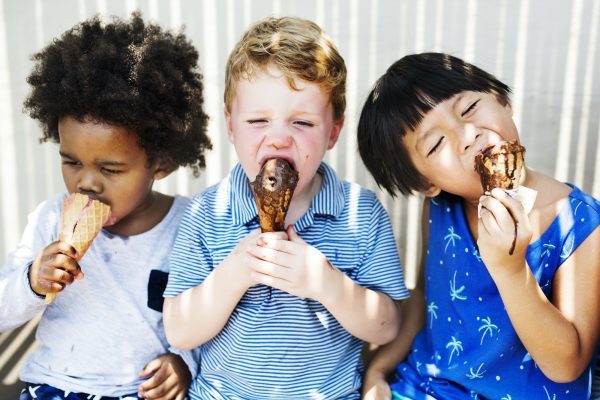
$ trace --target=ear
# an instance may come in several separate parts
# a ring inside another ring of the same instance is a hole
[[[435,197],[441,193],[441,189],[438,187],[430,183],[428,188],[424,190],[420,190],[419,193],[427,197],[431,197],[429,198]]]
[[[338,140],[342,129],[343,128],[345,120],[343,116],[341,119],[334,123],[331,132],[327,148],[327,150],[331,150],[334,147]]]
[[[233,135],[232,120],[230,111],[228,110],[226,105],[224,103],[224,116],[226,124],[227,132],[230,143],[234,144]]]
[[[513,114],[513,111],[512,106],[510,102],[507,102],[504,106],[504,108],[508,111],[512,118]]]
[[[154,172],[153,177],[154,181],[162,179],[168,176],[177,169],[177,167],[164,165],[164,163],[159,163],[161,164],[156,163],[154,167]]]

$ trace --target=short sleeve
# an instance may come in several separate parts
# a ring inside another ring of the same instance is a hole
[[[163,297],[175,297],[189,288],[196,286],[203,282],[214,267],[211,256],[203,240],[203,230],[207,229],[207,222],[202,218],[205,214],[204,210],[205,206],[202,195],[200,194],[193,198],[190,204],[184,214],[174,243],[169,262],[170,266],[170,270],[168,282]]]
[[[370,289],[384,293],[393,299],[398,300],[403,299],[409,296],[404,280],[404,275],[398,251],[389,216],[373,193],[371,216],[367,229],[364,233],[367,237],[366,244],[367,248],[365,252],[359,269],[355,279],[361,285]]]

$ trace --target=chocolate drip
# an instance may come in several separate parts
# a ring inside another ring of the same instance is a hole
[[[485,193],[489,193],[493,188],[499,188],[507,190],[513,190],[518,188],[522,169],[524,165],[523,155],[526,149],[516,141],[510,141],[491,146],[485,149],[475,157],[475,163],[474,168],[479,174],[483,189]],[[514,224],[514,237],[509,251],[509,255],[513,254],[516,246],[517,230],[517,223],[515,219],[511,214]]]

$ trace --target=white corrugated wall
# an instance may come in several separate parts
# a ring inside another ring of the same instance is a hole
[[[330,34],[346,60],[348,68],[348,103],[345,126],[340,142],[326,157],[343,178],[377,189],[357,156],[355,130],[362,103],[372,83],[394,61],[408,53],[424,51],[443,51],[466,59],[495,74],[512,87],[515,116],[526,148],[528,165],[561,179],[572,182],[600,197],[600,123],[600,54],[598,47],[600,0],[403,0],[144,0],[52,0],[0,0],[0,254],[3,258],[17,242],[26,222],[26,215],[36,204],[63,189],[56,144],[38,144],[39,126],[22,113],[22,103],[28,90],[25,80],[32,66],[30,55],[75,23],[94,14],[127,16],[131,10],[140,9],[145,17],[172,29],[185,24],[185,31],[199,49],[205,84],[206,111],[211,117],[210,132],[215,148],[208,155],[208,168],[195,180],[188,171],[179,171],[157,185],[158,189],[171,193],[192,194],[222,178],[235,162],[235,154],[226,138],[222,113],[222,98],[225,62],[230,50],[243,31],[251,22],[268,15],[296,15],[316,21]],[[380,197],[391,215],[409,282],[413,282],[415,264],[417,259],[419,199],[392,199],[380,192]]]

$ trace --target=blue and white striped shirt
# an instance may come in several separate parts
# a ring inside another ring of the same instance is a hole
[[[220,333],[201,347],[201,370],[190,388],[190,397],[196,399],[358,399],[363,369],[360,357],[362,342],[346,331],[323,305],[314,300],[300,298],[264,285],[255,285],[246,292]],[[322,187],[313,200],[311,208],[295,223],[294,228],[305,241],[321,251],[334,266],[364,287],[385,293],[395,300],[408,297],[393,233],[388,215],[373,193],[357,185],[341,181],[329,166],[323,162],[317,171],[323,176]],[[258,228],[257,208],[246,176],[239,163],[222,182],[196,195],[184,216],[172,253],[169,283],[164,295],[170,298],[201,283],[250,231]],[[200,330],[202,321],[194,321]]]

